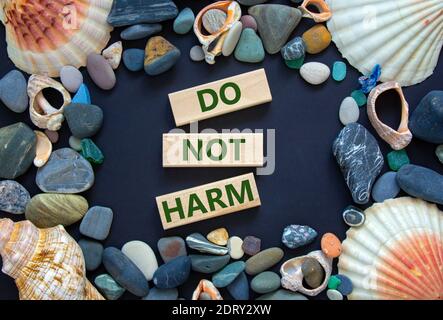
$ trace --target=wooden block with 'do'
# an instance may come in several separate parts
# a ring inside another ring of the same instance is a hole
[[[254,71],[227,78],[188,89],[169,94],[169,98],[176,125],[180,126],[232,112],[262,104],[272,101],[272,97],[264,69]]]

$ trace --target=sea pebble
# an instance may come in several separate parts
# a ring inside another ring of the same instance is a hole
[[[65,66],[61,68],[60,73],[60,78],[61,82],[66,89],[70,92],[72,93],[76,93],[83,82],[83,76],[80,71],[76,68],[72,66]]]
[[[35,195],[28,203],[25,212],[26,219],[30,221],[40,228],[50,228],[58,225],[69,226],[81,220],[88,210],[88,201],[83,197],[78,195],[68,194],[61,194],[46,193]]]
[[[440,191],[443,190],[443,176],[433,170],[417,165],[408,164],[403,166],[397,173],[397,181],[401,189],[410,195],[427,201],[443,205],[443,193]]]
[[[16,70],[12,70],[0,79],[0,101],[8,108],[12,111],[18,113],[24,112],[27,108],[29,99],[27,93],[27,82],[24,76],[20,71]]]
[[[81,139],[77,138],[73,136],[70,136],[68,140],[68,143],[71,148],[76,151],[80,152],[82,148],[81,145]]]
[[[166,289],[175,288],[185,283],[188,279],[190,274],[191,268],[191,258],[187,256],[181,256],[174,259],[159,267],[156,271],[153,276],[153,282],[156,287],[162,289]]]
[[[43,192],[64,193],[81,193],[91,188],[95,180],[94,173],[90,163],[75,151],[69,148],[62,148],[53,152],[45,166],[38,169],[36,177],[36,183]]]
[[[351,205],[344,209],[342,216],[346,224],[352,227],[358,227],[362,225],[365,221],[365,215],[363,211],[356,207]]]
[[[223,26],[226,20],[227,16],[225,12],[219,9],[210,9],[203,14],[202,18],[202,22],[203,26],[205,29],[209,34],[213,34],[219,31]]]
[[[383,168],[384,163],[383,156],[381,152],[376,139],[361,125],[357,123],[352,123],[345,126],[338,135],[333,144],[333,153],[335,157],[355,203],[360,204],[366,204],[369,200],[370,195],[373,183]]]
[[[341,242],[337,237],[337,236],[331,233],[326,233],[322,236],[321,243],[321,249],[324,254],[325,255],[330,258],[336,258],[340,255],[342,251],[342,247]]]
[[[234,51],[240,39],[242,32],[242,24],[240,21],[236,21],[232,26],[228,32],[223,43],[222,52],[223,56],[230,56]]]
[[[304,41],[301,37],[295,37],[295,38],[288,42],[280,51],[282,56],[284,60],[296,60],[301,58],[305,56],[305,52],[306,48]]]
[[[90,53],[87,58],[87,69],[88,73],[95,84],[100,88],[104,90],[110,90],[115,86],[116,82],[116,77],[114,71],[109,63],[102,55],[94,53]]]
[[[32,164],[36,154],[36,149],[37,139],[35,133],[25,124],[20,122],[15,124],[0,128],[0,179],[14,179],[22,175],[29,169]]]
[[[144,66],[144,60],[145,54],[144,50],[135,48],[130,49],[124,50],[123,55],[123,62],[126,68],[131,71],[136,72],[142,70]]]
[[[228,253],[228,249],[227,248],[222,246],[216,245],[210,242],[202,235],[198,233],[193,233],[186,238],[186,242],[188,246],[192,249],[196,250],[203,253],[207,253],[217,255],[224,255]]]
[[[241,261],[237,261],[230,264],[229,264],[212,276],[212,281],[215,287],[219,288],[223,288],[227,286],[233,282],[241,272],[243,272],[245,268],[245,262]]]
[[[416,108],[415,108],[410,117],[409,124],[410,129],[415,137],[430,143],[439,144],[443,143],[443,91],[431,91],[422,99]]]
[[[243,5],[247,6],[251,6],[261,4],[266,2],[269,0],[239,0],[238,2]]]
[[[280,288],[280,276],[274,272],[269,271],[265,271],[255,276],[251,281],[251,289],[255,292],[261,294],[272,292]]]
[[[316,62],[308,62],[310,63],[305,63],[300,69],[300,74],[303,79],[307,82],[314,85],[318,85],[323,83],[329,78],[330,74],[330,70],[328,66],[322,63]]]
[[[104,50],[103,49],[102,55],[108,62],[112,68],[113,70],[117,69],[120,64],[122,56],[123,48],[122,43],[121,41],[117,41]]]
[[[0,181],[0,210],[8,213],[17,214],[21,214],[25,213],[26,207],[31,198],[29,193],[22,185],[15,181],[11,180]]]
[[[274,4],[263,4],[254,6],[248,9],[248,14],[254,17],[258,27],[258,31],[262,40],[263,40],[264,47],[269,54],[274,54],[279,52],[301,20],[302,14],[299,9],[284,5]]]
[[[64,114],[66,118],[70,130],[74,136],[81,139],[91,137],[97,133],[100,129],[102,125],[103,121],[103,112],[100,107],[93,105],[83,104],[79,104],[71,103],[64,108]]]
[[[201,46],[197,45],[194,45],[190,50],[190,59],[197,62],[205,60],[205,55],[203,50]]]
[[[357,122],[359,118],[360,113],[359,108],[355,100],[351,97],[346,97],[341,104],[339,111],[339,118],[342,124],[346,126],[347,124]]]
[[[53,144],[57,143],[59,139],[59,135],[57,131],[52,131],[46,128],[44,132],[48,138]]]
[[[225,246],[227,245],[229,237],[228,230],[227,232],[226,228],[219,228],[217,229],[212,231],[207,235],[207,239],[211,242],[218,245]]]
[[[224,267],[229,263],[230,259],[229,255],[218,256],[208,255],[190,255],[192,266],[192,271],[203,273],[210,274],[218,271]]]
[[[341,61],[335,61],[333,67],[332,76],[335,81],[339,82],[343,81],[346,77],[347,71],[347,64]]]
[[[172,237],[167,237],[159,239],[157,245],[158,250],[164,262],[166,263],[177,257],[182,256],[186,256],[187,254],[186,246],[184,241],[181,237],[176,236]]]
[[[236,260],[240,259],[244,256],[244,252],[242,248],[243,242],[243,241],[240,237],[234,236],[230,238],[229,237],[228,243],[229,255],[230,255],[232,259]]]
[[[155,254],[149,245],[141,241],[130,241],[123,246],[121,250],[139,269],[143,273],[145,277],[148,281],[152,280],[154,273],[158,269],[158,265],[157,260]]]
[[[308,300],[306,297],[299,293],[283,289],[282,289],[277,290],[277,291],[263,295],[257,298],[257,300]]]
[[[120,298],[124,293],[126,290],[117,283],[110,275],[106,274],[101,274],[95,278],[94,282],[96,286],[104,295],[108,300],[116,300]]]
[[[367,104],[367,98],[365,94],[360,90],[354,90],[351,94],[351,96],[356,102],[359,107],[361,107]]]
[[[87,104],[91,104],[91,100],[89,91],[86,85],[84,83],[82,84],[81,84],[77,92],[74,96],[71,101],[71,103]]]
[[[297,70],[301,68],[304,63],[305,58],[304,56],[298,59],[292,60],[285,60],[285,65],[291,69],[297,69]]]
[[[112,247],[107,247],[103,253],[103,263],[106,270],[118,284],[136,296],[143,297],[149,293],[149,286],[148,282],[141,271],[138,268],[129,258],[116,248]]]
[[[343,296],[338,290],[330,289],[328,290],[327,290],[326,294],[329,300],[343,300]]]
[[[339,274],[335,276],[341,281],[336,290],[340,292],[343,296],[346,296],[351,294],[353,290],[353,286],[352,282],[348,277],[344,275]]]
[[[242,246],[242,250],[243,250],[245,254],[252,256],[260,252],[261,250],[261,239],[258,238],[253,236],[248,236],[244,238]]]
[[[289,225],[283,230],[282,239],[283,244],[289,248],[294,249],[308,244],[314,241],[318,233],[312,228],[308,226],[298,225]]]
[[[145,52],[144,69],[147,74],[153,76],[158,75],[167,71],[175,65],[179,59],[181,54],[179,49],[178,49],[165,39],[160,36],[156,36],[149,39],[145,48]]]
[[[86,138],[81,140],[81,155],[88,161],[92,164],[97,165],[103,164],[105,158],[102,152],[94,142],[90,139]]]
[[[337,276],[333,275],[329,277],[328,284],[328,289],[333,289],[333,290],[337,289],[337,288],[341,283],[341,281]]]
[[[302,37],[305,43],[306,47],[306,52],[313,54],[317,54],[325,50],[330,44],[332,40],[332,36],[326,27],[322,24],[317,24],[302,34]]]
[[[246,262],[246,266],[245,270],[248,275],[255,275],[264,271],[270,268],[279,262],[283,257],[284,253],[280,248],[274,247],[262,251],[255,255],[249,258]]]
[[[125,29],[120,33],[120,37],[124,40],[137,40],[145,38],[162,31],[162,25],[160,24],[136,24]]]
[[[178,298],[178,291],[176,288],[166,289],[161,289],[154,287],[153,287],[147,296],[142,299],[145,300],[170,300],[168,301],[177,300]]]
[[[180,34],[182,35],[187,33],[192,29],[194,22],[195,16],[192,10],[193,9],[191,9],[187,7],[182,10],[175,19],[173,25],[173,29],[175,33]]]
[[[227,290],[232,297],[236,300],[249,300],[249,283],[245,273],[241,272],[232,283],[231,283],[227,286]]]
[[[387,160],[389,168],[394,171],[398,171],[399,169],[405,165],[410,164],[410,162],[409,158],[405,149],[401,149],[403,150],[394,150],[388,153],[387,156]]]
[[[438,145],[435,151],[435,153],[438,159],[442,164],[443,162],[443,145],[439,145],[439,147]]]
[[[79,230],[82,235],[101,241],[105,240],[108,236],[110,231],[113,219],[113,213],[112,209],[106,207],[98,206],[94,206],[88,210],[81,223]]]
[[[82,250],[85,261],[86,271],[93,271],[97,269],[101,265],[102,261],[102,257],[104,249],[102,244],[96,241],[92,240],[85,239],[81,239],[77,242]]]
[[[242,27],[243,29],[250,28],[257,32],[257,24],[255,20],[255,18],[250,15],[243,15],[240,20],[241,24],[242,22]]]
[[[308,284],[308,286],[314,289],[318,288],[323,282],[324,281],[325,273],[324,269],[316,259],[308,257],[303,262],[301,266],[301,269],[303,276],[304,281]]]
[[[388,199],[391,199],[396,197],[400,191],[400,188],[396,180],[396,172],[389,171],[391,172],[387,172],[378,178],[373,187],[372,192],[372,197],[375,202],[382,202]]]
[[[242,31],[241,35],[236,48],[235,49],[234,56],[238,61],[242,62],[253,63],[257,63],[263,61],[265,56],[265,53],[262,42],[261,40],[253,29],[247,28]]]

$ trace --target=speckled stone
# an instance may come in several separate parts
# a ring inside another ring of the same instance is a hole
[[[387,156],[387,160],[389,168],[394,171],[398,171],[399,169],[405,165],[410,164],[410,162],[409,158],[405,149],[401,149],[403,150],[394,150],[388,153]]]
[[[162,31],[162,25],[160,24],[136,24],[125,29],[121,32],[120,37],[124,40],[137,40],[145,38]]]
[[[46,165],[38,169],[36,177],[36,182],[38,186],[43,192],[66,193],[81,193],[91,188],[94,182],[94,172],[89,162],[85,160],[82,156],[75,151],[69,148],[57,149],[52,153]]]
[[[193,13],[192,9],[188,8],[184,8],[178,15],[174,21],[173,25],[173,29],[175,33],[183,35],[183,34],[187,34],[192,28],[194,23],[195,17],[194,13]]]
[[[243,272],[245,268],[245,263],[242,261],[238,261],[230,264],[226,266],[221,270],[212,276],[212,281],[215,287],[219,288],[223,288],[227,286],[233,282],[241,272]]]
[[[261,294],[269,293],[274,291],[280,288],[280,280],[281,280],[279,275],[273,272],[267,271],[265,271],[255,276],[251,281],[251,289],[255,292]]]
[[[17,214],[22,214],[25,212],[26,206],[30,200],[30,194],[22,185],[15,181],[11,180],[0,181],[0,210],[8,213]]]
[[[190,59],[193,61],[197,62],[205,60],[205,55],[203,50],[201,46],[197,45],[194,45],[190,50]]]
[[[109,300],[116,300],[120,298],[124,293],[125,289],[118,284],[110,275],[106,274],[101,274],[95,278],[94,282],[96,286],[105,297]]]
[[[282,289],[277,290],[277,291],[263,295],[257,298],[257,300],[308,300],[306,297],[299,293],[298,293],[283,289]]]
[[[191,261],[190,257],[184,256],[180,256],[159,267],[154,274],[153,278],[153,282],[156,287],[162,289],[166,289],[175,288],[185,283],[188,279],[190,274],[191,268]]]
[[[81,104],[71,103],[64,108],[64,115],[66,119],[71,132],[76,137],[82,139],[91,137],[95,135],[100,129],[102,125],[103,121],[103,112],[100,107],[94,105],[86,104]]]
[[[135,48],[131,48],[131,49],[124,50],[123,55],[123,62],[126,68],[131,71],[136,72],[142,70],[144,66],[144,60],[145,54],[144,50]]]
[[[61,68],[60,73],[60,78],[61,82],[63,85],[68,91],[72,93],[76,93],[83,82],[83,76],[81,72],[76,68],[72,66],[65,66]]]
[[[288,42],[281,50],[281,54],[284,60],[296,60],[301,58],[305,56],[305,52],[306,48],[304,41],[301,37],[295,37],[295,38]]]
[[[284,254],[282,249],[274,247],[262,251],[255,255],[249,258],[246,262],[246,266],[245,270],[248,275],[255,275],[264,271],[270,268],[279,262],[283,258]]]
[[[27,82],[24,76],[20,71],[16,70],[12,70],[0,79],[0,101],[8,108],[12,111],[16,113],[21,113],[27,110],[28,104],[29,99],[27,93]]]
[[[342,216],[346,224],[352,227],[358,227],[362,225],[365,221],[365,215],[363,211],[356,207],[351,205],[344,209]]]
[[[227,289],[230,295],[236,300],[249,300],[249,283],[245,273],[241,272],[232,283],[230,283],[227,287]]]
[[[260,252],[261,250],[261,239],[258,238],[253,236],[246,236],[243,241],[242,248],[245,254],[252,256]]]
[[[289,248],[294,249],[308,244],[314,241],[317,236],[317,232],[312,228],[308,226],[298,225],[289,225],[283,230],[282,239],[283,244]]]
[[[166,263],[172,260],[177,257],[182,256],[186,256],[187,254],[186,245],[184,241],[181,237],[173,236],[175,237],[165,237],[158,240],[157,247],[160,254],[164,262]]]
[[[85,261],[86,269],[88,271],[93,271],[97,269],[101,265],[102,261],[102,257],[104,249],[102,244],[96,241],[92,240],[85,239],[81,239],[77,242],[82,250]]]
[[[80,233],[88,237],[101,241],[105,240],[108,236],[110,231],[113,219],[113,213],[112,209],[105,207],[99,206],[95,206],[90,208],[84,217],[80,225]]]
[[[89,75],[95,84],[100,88],[104,90],[111,90],[116,84],[116,77],[114,71],[109,63],[102,55],[94,53],[90,53],[87,58],[87,70]]]
[[[218,256],[208,255],[189,255],[192,265],[192,270],[196,272],[211,274],[218,271],[224,267],[229,263],[230,259],[229,255]]]
[[[154,287],[153,287],[147,296],[142,299],[145,300],[169,300],[169,301],[178,299],[178,291],[176,288],[166,289],[161,289]]]
[[[388,199],[394,198],[400,193],[400,188],[396,180],[396,172],[389,171],[391,172],[387,172],[378,178],[373,187],[372,192],[372,197],[375,202],[382,202]]]
[[[178,49],[165,39],[160,36],[156,36],[150,38],[147,43],[145,50],[144,71],[149,75],[153,76],[158,75],[167,71],[173,67],[177,62],[181,55],[180,50]]]

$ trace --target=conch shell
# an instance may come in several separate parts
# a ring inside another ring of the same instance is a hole
[[[223,45],[228,32],[232,27],[234,23],[240,20],[241,16],[241,7],[236,1],[218,1],[207,6],[199,12],[195,20],[193,30],[202,45],[202,48],[205,54],[205,61],[209,64],[215,64],[215,57],[221,54]],[[207,11],[213,9],[218,9],[224,11],[227,15],[225,23],[220,30],[212,34],[207,34],[202,22],[203,16]]]
[[[66,65],[71,65],[77,68],[85,65],[87,56],[91,53],[100,53],[109,41],[112,28],[106,21],[112,6],[113,0],[0,0],[0,19],[5,26],[6,30],[7,51],[10,58],[18,68],[30,74],[39,74],[58,78],[61,68]]]
[[[330,19],[332,15],[328,5],[327,4],[324,0],[304,0],[300,7],[299,8],[303,14],[303,17],[309,18],[313,19],[317,23],[326,21]],[[314,7],[319,11],[317,12],[312,11],[308,8],[312,6]]]
[[[281,283],[283,287],[290,290],[295,292],[299,292],[305,294],[309,296],[316,296],[326,288],[331,274],[332,268],[332,259],[325,256],[321,250],[311,252],[307,255],[293,258],[285,262],[281,267],[280,272],[282,276]],[[303,276],[301,267],[303,263],[306,258],[313,258],[317,260],[323,268],[325,272],[325,277],[323,282],[318,288],[312,289],[305,288],[303,285]]]
[[[397,82],[391,81],[377,86],[370,92],[367,103],[367,111],[370,122],[380,137],[390,145],[393,150],[400,150],[406,147],[412,141],[412,134],[408,127],[409,115],[409,106],[405,98],[402,90],[400,86]],[[389,90],[395,90],[399,95],[401,102],[401,121],[398,129],[394,130],[379,120],[376,111],[376,102],[379,96],[384,92]]]
[[[62,226],[46,229],[38,229],[29,221],[23,221],[16,223],[9,219],[0,219],[0,253],[2,257],[3,265],[2,271],[14,279],[19,291],[20,300],[105,300],[102,296],[88,280],[85,275],[85,263],[81,249],[65,230]]]
[[[38,127],[42,129],[48,129],[52,131],[56,131],[60,129],[63,121],[64,121],[63,108],[71,102],[71,97],[67,90],[58,82],[48,77],[40,75],[32,75],[29,80],[28,85],[28,95],[30,99],[30,105],[29,109],[32,122]],[[57,109],[50,105],[44,96],[42,91],[46,88],[52,88],[60,92],[63,98],[63,103],[61,107]]]
[[[199,282],[199,283],[192,296],[192,300],[199,300],[201,294],[204,293],[208,294],[211,298],[211,300],[223,300],[222,296],[218,290],[211,281],[204,279]]]

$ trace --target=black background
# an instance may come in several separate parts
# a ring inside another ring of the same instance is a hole
[[[226,227],[230,234],[242,237],[253,235],[262,238],[262,248],[282,246],[280,238],[283,228],[289,224],[306,224],[316,229],[320,235],[315,242],[301,249],[285,250],[287,259],[319,249],[321,234],[331,231],[344,240],[347,228],[341,217],[342,209],[353,202],[331,151],[332,142],[342,128],[338,118],[338,112],[341,101],[358,87],[358,72],[349,66],[346,80],[338,84],[331,79],[321,86],[311,86],[304,82],[296,71],[286,67],[280,55],[267,56],[261,64],[247,64],[238,62],[232,57],[218,57],[214,66],[189,60],[189,49],[199,42],[192,32],[184,36],[176,35],[172,30],[172,21],[167,21],[161,34],[181,50],[182,56],[177,65],[167,73],[156,77],[149,77],[144,72],[132,73],[122,65],[116,72],[118,85],[111,91],[102,91],[92,83],[84,68],[80,69],[91,92],[92,102],[103,109],[105,116],[103,128],[94,139],[106,156],[105,163],[96,169],[96,181],[92,189],[83,194],[91,205],[111,206],[115,214],[111,234],[103,245],[119,247],[131,240],[143,240],[157,252],[156,243],[160,237],[178,235],[184,237],[196,231],[205,235],[215,228]],[[200,130],[207,128],[219,130],[226,128],[276,129],[276,167],[273,175],[256,176],[262,207],[182,227],[165,232],[162,228],[155,202],[156,196],[250,172],[251,169],[220,168],[216,169],[163,169],[161,156],[162,146],[162,135],[175,127],[167,95],[172,92],[265,67],[273,98],[272,103],[199,122]],[[442,172],[442,168],[434,153],[435,146],[414,139],[407,149],[411,162]],[[441,72],[443,67],[440,62],[433,76],[418,85],[403,89],[412,111],[424,95],[432,90],[441,89]],[[399,101],[395,94],[386,93],[379,100],[378,111],[383,121],[397,127],[400,117]],[[0,127],[22,121],[32,126],[28,113],[16,114],[2,106],[0,110]],[[308,55],[306,61],[320,61],[332,67],[334,61],[341,60],[341,56],[333,43],[326,51],[318,55]],[[17,299],[18,295],[13,280],[1,273],[0,278],[0,299]],[[35,183],[36,170],[33,166],[25,176],[17,178],[33,195],[40,193]],[[179,291],[180,296],[189,299],[199,280],[208,276],[194,273],[191,278]],[[6,54],[6,45],[3,39],[0,45],[0,77],[15,67]],[[196,13],[211,1],[190,1],[176,1],[180,10],[189,5]],[[61,130],[61,138],[54,148],[68,147],[69,130],[66,123]],[[315,23],[304,18],[293,34],[300,35]],[[124,41],[124,48],[144,48],[146,41]],[[359,122],[375,134],[367,119],[366,110],[362,107]],[[77,224],[66,229],[76,238],[80,238]],[[388,145],[377,137],[384,155],[390,150]],[[18,221],[25,217],[3,213],[0,217],[7,217]],[[92,280],[105,270],[101,268],[87,275]],[[112,33],[114,42],[119,40],[119,28]],[[221,294],[228,300],[230,295],[223,289]],[[0,27],[0,38],[4,39],[4,28]],[[289,0],[269,2],[290,4]],[[324,292],[315,298],[326,298]],[[123,298],[136,298],[128,293]],[[388,170],[386,163],[383,171]]]

